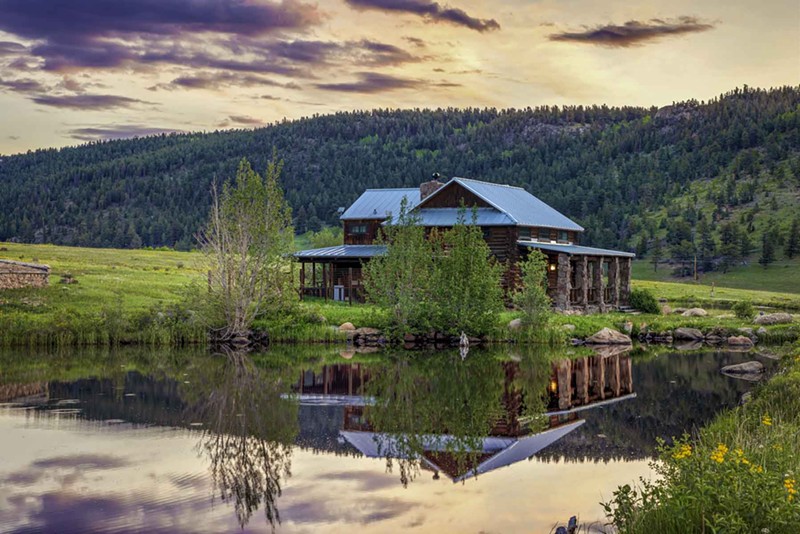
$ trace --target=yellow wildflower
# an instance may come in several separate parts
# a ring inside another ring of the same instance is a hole
[[[789,502],[793,501],[797,493],[797,489],[795,489],[796,480],[793,478],[786,478],[784,481],[784,485],[787,491],[787,499]]]
[[[692,450],[691,445],[687,444],[682,444],[675,453],[672,454],[673,458],[679,460],[684,459],[691,456]]]
[[[772,420],[770,416],[765,414],[762,418],[762,424],[766,426],[771,426],[772,424]]]
[[[725,456],[729,450],[726,445],[720,443],[711,455],[711,459],[719,463],[723,463]]]

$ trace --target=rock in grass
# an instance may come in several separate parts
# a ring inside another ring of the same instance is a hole
[[[354,326],[351,322],[345,322],[338,327],[339,331],[352,331],[356,330]]]
[[[758,325],[765,325],[786,324],[791,323],[795,320],[792,315],[788,313],[774,313],[772,314],[761,315],[755,318],[754,323]]]
[[[700,341],[704,339],[704,334],[699,330],[694,328],[682,327],[678,327],[673,333],[673,338],[677,340],[683,340]]]
[[[764,365],[757,361],[749,361],[743,363],[725,366],[721,370],[722,373],[729,376],[746,380],[755,381],[760,380],[764,372]]]
[[[745,336],[732,336],[727,339],[727,344],[732,346],[741,347],[750,347],[755,346],[753,342],[749,337]]]
[[[631,344],[631,338],[628,336],[618,331],[605,327],[585,340],[587,344],[609,345],[618,344]]]
[[[522,326],[522,320],[519,318],[511,320],[508,324],[508,328],[511,330],[519,330]]]
[[[691,308],[680,314],[685,317],[704,317],[708,315],[707,311],[701,308]]]
[[[575,331],[576,327],[575,325],[571,324],[563,324],[561,328],[565,331],[570,332]]]

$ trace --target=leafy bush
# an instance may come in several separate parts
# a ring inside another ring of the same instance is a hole
[[[656,298],[649,290],[643,289],[632,289],[630,296],[630,306],[644,313],[656,314],[660,314],[661,310],[658,302]]]
[[[732,309],[737,318],[748,320],[752,320],[755,314],[755,310],[751,302],[746,300],[736,302],[733,306]]]
[[[535,331],[543,329],[547,324],[551,315],[551,301],[546,292],[547,276],[546,270],[547,264],[546,256],[540,251],[532,250],[527,259],[520,264],[522,276],[522,289],[515,294],[514,300],[524,313],[522,324],[528,330]]]

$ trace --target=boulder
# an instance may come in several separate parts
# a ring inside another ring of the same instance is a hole
[[[701,349],[703,348],[703,343],[699,340],[685,340],[677,342],[673,345],[674,349],[681,351],[691,351]]]
[[[668,315],[672,314],[672,309],[671,307],[667,305],[663,305],[661,309],[661,313],[664,315]]]
[[[755,318],[754,323],[758,325],[765,325],[786,324],[791,323],[795,320],[792,315],[788,313],[773,313],[771,314],[761,315]]]
[[[757,361],[749,361],[743,363],[725,366],[720,370],[724,375],[751,381],[756,381],[760,380],[764,372],[764,365]]]
[[[743,328],[738,328],[737,331],[743,334],[748,337],[752,338],[754,335],[754,331],[752,328],[746,327],[741,327]]]
[[[673,333],[673,338],[677,340],[683,340],[702,341],[705,337],[701,331],[697,329],[693,328],[684,327],[680,327],[675,329]]]
[[[677,307],[672,310],[673,315],[674,314],[683,314],[686,310],[686,308],[678,307]]]
[[[618,331],[608,328],[604,328],[585,340],[587,344],[609,345],[620,344],[631,344],[632,342],[630,337]]]
[[[712,345],[721,344],[724,340],[724,338],[715,334],[710,334],[705,337],[706,344],[707,343]]]
[[[338,329],[340,331],[355,331],[356,329],[352,323],[350,322],[346,322],[342,324],[341,324]]]
[[[511,330],[519,330],[522,326],[522,320],[519,318],[511,320],[508,324],[508,328]]]
[[[565,331],[571,332],[575,330],[576,328],[576,326],[572,324],[563,324],[561,328]]]
[[[707,311],[701,308],[690,308],[683,312],[681,315],[685,317],[704,317],[708,315]]]
[[[732,346],[743,347],[750,347],[755,346],[753,342],[749,337],[743,336],[730,336],[727,340],[727,344]]]
[[[603,357],[608,357],[620,355],[632,350],[632,346],[628,345],[617,344],[617,345],[600,345],[592,347],[592,349],[596,355]]]

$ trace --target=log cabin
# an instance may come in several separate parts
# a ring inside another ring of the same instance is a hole
[[[603,312],[627,306],[629,301],[632,253],[591,247],[579,244],[584,228],[522,188],[456,177],[443,184],[435,179],[416,188],[368,189],[340,216],[344,234],[342,245],[301,251],[294,254],[300,265],[300,296],[314,296],[341,301],[363,301],[362,265],[373,257],[386,253],[386,247],[376,243],[381,229],[398,214],[404,198],[408,209],[427,230],[449,228],[456,224],[460,207],[474,208],[476,220],[495,259],[506,266],[502,283],[508,292],[519,285],[519,264],[534,248],[547,256],[548,292],[556,309],[563,311]]]

